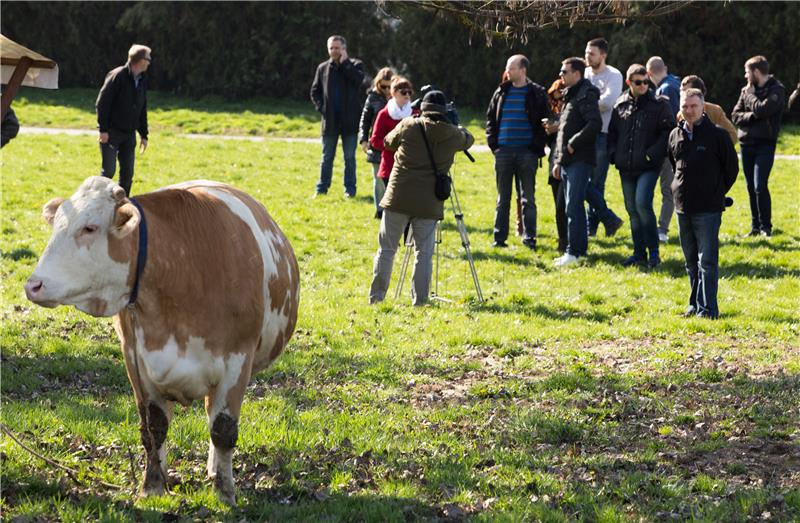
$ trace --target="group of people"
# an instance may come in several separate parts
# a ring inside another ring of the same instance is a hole
[[[494,156],[497,194],[493,235],[495,248],[507,247],[512,192],[517,188],[518,231],[526,248],[537,249],[536,169],[549,146],[549,179],[555,204],[560,256],[553,262],[558,268],[574,265],[587,255],[588,241],[603,223],[606,236],[613,236],[624,223],[607,205],[604,194],[609,164],[617,167],[632,234],[632,253],[622,264],[655,267],[660,263],[659,243],[666,241],[672,213],[678,212],[679,235],[691,288],[688,313],[715,318],[719,314],[716,300],[719,228],[728,193],[739,171],[734,145],[739,140],[752,217],[749,235],[771,236],[773,229],[768,184],[786,98],[784,86],[770,74],[766,57],[753,56],[744,65],[746,83],[729,120],[722,108],[706,101],[705,83],[696,74],[680,78],[670,74],[662,58],[653,55],[645,64],[631,64],[624,75],[606,62],[610,46],[603,37],[589,40],[583,56],[564,59],[557,78],[548,90],[528,79],[529,60],[521,54],[508,58],[501,83],[492,95],[487,112],[486,137]],[[412,235],[416,252],[413,297],[415,305],[427,301],[436,220],[442,220],[443,204],[434,194],[438,174],[447,173],[456,152],[467,149],[475,140],[467,130],[448,119],[447,98],[439,91],[428,92],[417,109],[412,102],[414,87],[408,79],[385,67],[375,75],[365,103],[361,103],[365,75],[363,62],[349,56],[345,39],[335,34],[327,40],[329,59],[318,65],[309,96],[322,116],[323,152],[316,195],[326,194],[331,184],[333,162],[340,135],[344,154],[344,189],[348,198],[356,195],[356,149],[359,142],[373,168],[375,217],[382,219],[369,302],[376,303],[384,299],[399,238],[405,232]],[[96,101],[103,176],[113,177],[119,160],[121,186],[130,194],[137,131],[143,153],[148,143],[146,72],[152,60],[150,47],[135,44],[129,50],[127,63],[109,72]],[[663,198],[658,219],[655,214],[653,201],[657,183]]]

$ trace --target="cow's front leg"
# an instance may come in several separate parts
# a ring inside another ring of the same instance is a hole
[[[214,486],[221,501],[231,505],[235,505],[235,491],[232,468],[232,457],[238,437],[239,416],[246,386],[249,381],[252,356],[237,359],[235,354],[228,358],[226,376],[236,376],[236,381],[223,381],[212,390],[206,398],[206,409],[208,417],[210,436],[208,463],[208,475],[214,482]]]
[[[139,403],[140,423],[140,430],[142,441],[146,454],[146,465],[145,472],[141,487],[141,493],[146,496],[164,494],[166,482],[166,438],[173,407],[173,402],[149,400]]]

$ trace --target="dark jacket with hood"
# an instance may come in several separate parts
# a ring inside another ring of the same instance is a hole
[[[694,127],[691,140],[685,129],[685,121],[671,131],[669,142],[669,157],[676,173],[671,186],[675,208],[678,213],[688,214],[712,212],[721,212],[725,210],[724,198],[735,182],[739,168],[738,158],[730,138],[724,128],[715,125],[704,114],[702,118]]]
[[[784,111],[786,95],[784,86],[771,75],[762,87],[756,87],[753,93],[748,93],[746,87],[742,89],[740,96],[732,112],[731,119],[738,128],[739,141],[743,144],[776,144],[780,129],[782,112]]]
[[[547,141],[547,136],[541,122],[543,118],[550,118],[552,115],[549,107],[547,93],[543,87],[529,79],[525,79],[529,88],[525,100],[525,111],[533,132],[533,138],[529,148],[540,158],[545,155],[544,148]],[[503,106],[509,89],[512,85],[512,81],[505,81],[497,88],[492,97],[487,112],[486,131],[487,144],[494,153],[499,147],[498,142]]]
[[[354,58],[348,58],[340,64],[335,63],[330,59],[318,65],[310,91],[310,97],[316,109],[322,116],[321,135],[344,135],[357,134],[362,106],[361,97],[361,86],[364,79],[363,62]],[[340,111],[337,116],[335,99],[338,95],[341,104]],[[336,77],[341,79],[338,92],[334,81]]]
[[[645,171],[658,170],[662,165],[667,153],[667,145],[670,132],[676,125],[669,101],[666,97],[658,96],[651,90],[638,97],[634,97],[628,89],[617,101],[613,109],[609,129],[607,149],[610,163],[614,164],[622,175],[637,176]]]
[[[146,94],[147,88],[147,76],[142,73],[137,87],[130,69],[130,63],[110,71],[107,75],[96,101],[96,110],[99,132],[110,133],[112,144],[115,140],[115,135],[128,135],[136,130],[144,140],[148,138],[147,102]]]
[[[368,91],[367,98],[362,109],[359,127],[359,135],[358,139],[359,143],[370,141],[370,137],[376,116],[380,110],[384,108],[388,102],[387,98],[380,92],[372,88]],[[370,144],[367,154],[367,161],[371,163],[380,163],[381,159],[381,152],[374,149]]]
[[[564,98],[564,104],[560,118],[560,125],[556,141],[554,160],[555,164],[566,166],[578,162],[582,162],[592,165],[596,164],[596,139],[602,128],[602,120],[598,105],[599,97],[599,90],[583,77],[578,83],[568,88]],[[572,146],[574,153],[569,153],[567,149],[568,144]]]

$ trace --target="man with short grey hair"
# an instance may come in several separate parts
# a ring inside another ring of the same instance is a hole
[[[670,74],[664,60],[659,56],[652,56],[646,63],[647,74],[654,86],[656,95],[666,96],[669,100],[673,117],[677,117],[680,107],[680,80],[677,76]],[[658,220],[658,231],[659,241],[664,242],[668,241],[668,233],[669,225],[674,210],[672,194],[670,188],[674,174],[671,164],[666,159],[659,172],[660,186],[662,197],[662,202]]]
[[[345,164],[344,173],[345,196],[352,199],[356,193],[356,160],[357,136],[362,105],[361,96],[361,85],[364,79],[364,71],[362,62],[348,55],[345,38],[339,35],[331,35],[326,42],[330,59],[318,65],[310,92],[310,97],[317,111],[322,115],[321,130],[323,150],[320,166],[320,177],[316,187],[316,195],[326,195],[331,184],[333,164],[339,136],[341,136]]]
[[[722,213],[726,205],[726,195],[735,182],[738,172],[738,159],[730,138],[724,129],[713,124],[704,113],[704,95],[699,89],[690,88],[683,91],[680,98],[682,122],[670,133],[668,149],[671,163],[676,167],[672,188],[679,229],[680,242],[685,258],[685,265],[690,284],[689,306],[683,314],[714,319],[719,316],[717,300],[718,277],[719,233]]]
[[[127,63],[110,71],[107,75],[96,100],[96,111],[99,133],[98,140],[100,147],[102,161],[101,176],[113,179],[118,159],[120,165],[119,184],[125,191],[126,195],[130,196],[134,169],[136,142],[136,131],[140,136],[140,154],[144,153],[148,144],[147,98],[146,99],[147,81],[145,74],[151,62],[151,48],[135,43],[129,50]]]

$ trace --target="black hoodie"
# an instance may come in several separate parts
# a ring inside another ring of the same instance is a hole
[[[725,210],[724,199],[726,194],[734,184],[738,173],[738,158],[727,131],[715,125],[704,114],[700,121],[694,125],[691,141],[685,129],[686,121],[673,129],[669,138],[669,158],[676,172],[671,186],[676,212],[686,214],[713,212],[721,212]]]
[[[786,95],[784,86],[771,75],[764,86],[755,88],[754,93],[747,93],[747,88],[743,88],[739,98],[732,112],[731,120],[738,128],[738,139],[743,144],[776,143],[780,129],[782,112],[784,111]]]

